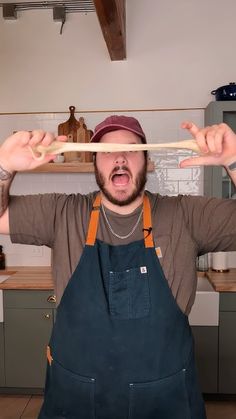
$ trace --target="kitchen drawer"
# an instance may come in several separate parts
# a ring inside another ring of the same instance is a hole
[[[228,292],[221,292],[220,295],[220,311],[236,311],[236,293]]]
[[[55,308],[56,306],[55,302],[48,301],[49,297],[54,295],[54,290],[48,290],[46,291],[42,290],[4,290],[3,295],[3,301],[4,309],[9,308]]]

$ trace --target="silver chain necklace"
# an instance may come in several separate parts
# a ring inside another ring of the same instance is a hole
[[[102,210],[104,217],[109,229],[114,236],[118,238],[123,240],[128,238],[133,234],[137,227],[141,219],[141,217],[143,213],[143,208],[141,211],[135,224],[131,230],[127,235],[122,236],[114,232],[113,228],[112,228],[110,223],[107,217],[107,215],[105,211],[105,207],[101,203]]]

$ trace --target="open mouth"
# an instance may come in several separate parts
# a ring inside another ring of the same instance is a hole
[[[130,175],[129,172],[122,170],[118,170],[114,172],[116,173],[112,173],[111,178],[111,182],[112,180],[113,185],[118,186],[125,186],[129,183],[130,179]]]

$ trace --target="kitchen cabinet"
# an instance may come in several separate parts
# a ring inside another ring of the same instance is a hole
[[[218,326],[192,326],[192,330],[194,338],[195,344],[195,356],[197,369],[200,383],[201,391],[204,393],[217,393],[218,389]]]
[[[209,196],[221,197],[228,198],[236,196],[236,189],[224,168],[216,166],[204,166],[204,195]],[[205,110],[205,126],[222,123],[223,122],[227,124],[236,132],[236,101],[217,101],[209,103]]]
[[[219,329],[219,393],[232,394],[236,394],[236,293],[226,293],[220,293],[220,306]]]
[[[221,292],[220,295],[219,322],[219,326],[192,326],[192,330],[195,343],[195,356],[201,389],[203,393],[216,394],[236,394],[236,292]]]
[[[6,386],[5,385],[5,374],[4,357],[4,332],[3,323],[0,323],[0,387]]]
[[[50,297],[54,291],[16,290],[4,290],[3,294],[4,304],[5,364],[5,377],[6,375],[5,386],[8,388],[43,388],[45,383],[46,361],[46,347],[50,337],[53,324],[55,306],[55,302],[50,302]]]

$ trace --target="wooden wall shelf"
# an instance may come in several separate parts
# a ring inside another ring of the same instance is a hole
[[[94,171],[94,168],[93,163],[87,163],[67,162],[69,163],[63,162],[65,163],[49,163],[41,166],[29,172],[34,173],[89,173]]]
[[[63,162],[65,163],[49,163],[41,166],[36,169],[30,171],[24,172],[27,173],[93,173],[94,171],[94,167],[93,163],[81,163],[73,162],[67,163]],[[155,166],[153,161],[149,161],[148,166],[148,171],[150,172],[154,171]]]

